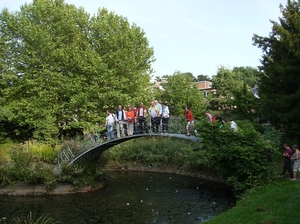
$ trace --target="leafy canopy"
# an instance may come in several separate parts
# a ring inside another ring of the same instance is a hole
[[[171,76],[167,76],[169,82],[165,83],[161,83],[164,89],[161,94],[161,99],[168,101],[169,105],[170,113],[173,115],[178,115],[182,114],[186,106],[190,106],[194,114],[196,114],[204,111],[206,106],[206,102],[204,100],[203,94],[199,91],[196,83],[193,83],[193,77],[190,73],[186,73],[176,72]]]
[[[258,80],[257,75],[258,73],[256,69],[249,67],[236,67],[231,70],[225,67],[220,67],[218,70],[217,75],[213,76],[212,86],[216,91],[212,98],[210,102],[211,109],[220,111],[224,114],[226,114],[229,116],[233,115],[241,119],[252,119],[254,115],[253,111],[256,107],[258,101],[250,90],[253,87],[249,86],[254,83],[250,80]]]
[[[11,13],[5,8],[0,14],[0,83],[1,87],[0,100],[2,104],[0,112],[0,120],[12,123],[17,129],[21,126],[33,131],[35,139],[49,139],[55,137],[60,129],[84,128],[97,122],[103,123],[106,109],[135,102],[146,101],[149,96],[148,86],[152,72],[151,64],[154,60],[154,51],[150,46],[143,30],[135,24],[130,25],[126,18],[115,14],[104,8],[98,10],[97,14],[90,16],[82,7],[78,8],[61,0],[35,0],[31,3],[21,6],[20,11]]]

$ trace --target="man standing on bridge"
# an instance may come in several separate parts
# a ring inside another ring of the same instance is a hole
[[[159,132],[159,128],[161,128],[162,114],[162,105],[157,101],[159,100],[154,100],[155,105],[158,107],[159,111],[158,115],[155,120],[156,120],[157,128],[157,132]]]
[[[144,106],[143,102],[141,102],[140,105],[139,109],[138,107],[137,110],[136,117],[138,121],[139,125],[139,133],[142,134],[145,130],[147,134],[148,132],[147,122],[146,118],[147,114],[147,110]]]
[[[154,101],[152,101],[151,106],[149,109],[149,112],[151,120],[150,119],[151,123],[151,129],[153,133],[158,133],[159,125],[157,118],[159,115],[159,109],[156,105]]]
[[[114,138],[113,128],[115,121],[115,119],[110,110],[107,110],[106,114],[107,112],[107,114],[105,126],[107,127],[108,137],[109,135],[110,140],[113,140]]]
[[[121,105],[120,106],[119,104],[118,109],[115,114],[116,116],[116,121],[117,133],[117,137],[120,138],[120,129],[121,131],[122,137],[125,137],[124,126],[125,121],[126,117],[125,111],[123,109]]]

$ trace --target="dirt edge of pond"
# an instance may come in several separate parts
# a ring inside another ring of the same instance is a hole
[[[211,172],[205,171],[187,171],[183,169],[179,169],[174,167],[168,166],[155,166],[155,164],[149,164],[149,166],[145,166],[140,164],[126,164],[112,163],[108,163],[105,168],[105,170],[112,171],[128,171],[147,172],[151,172],[164,173],[180,175],[203,179],[205,180],[226,184],[228,184],[225,180],[217,176]]]
[[[80,188],[74,186],[70,184],[64,183],[60,183],[52,190],[47,190],[44,185],[41,184],[37,185],[29,185],[25,183],[16,183],[16,184],[3,187],[0,188],[0,195],[15,196],[34,196],[55,195],[63,195],[80,193],[84,193],[93,191],[101,189],[105,187],[106,185],[104,181],[100,181],[95,183],[95,186],[88,186]]]

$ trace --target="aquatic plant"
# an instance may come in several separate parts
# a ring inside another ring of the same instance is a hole
[[[27,217],[18,217],[13,219],[10,223],[11,224],[51,224],[62,223],[58,221],[56,221],[53,219],[44,214],[36,218],[34,216],[31,211]]]

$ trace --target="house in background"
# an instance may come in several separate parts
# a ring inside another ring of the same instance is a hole
[[[197,87],[199,91],[204,92],[204,96],[206,97],[210,92],[215,93],[216,90],[212,88],[212,82],[208,81],[198,81],[200,82],[195,82],[192,84],[196,84]],[[167,78],[161,78],[159,81],[155,82],[155,87],[159,89],[160,90],[164,90],[162,85],[160,84],[165,83],[169,82],[168,81]]]
[[[205,98],[208,94],[208,93],[212,92],[210,93],[215,93],[216,90],[212,88],[212,82],[208,81],[200,81],[198,82],[194,82],[197,84],[198,88],[199,91],[204,92],[204,94]]]
[[[156,84],[153,85],[156,85],[154,86],[160,90],[164,90],[163,85],[162,87],[161,83],[167,83],[167,81],[168,83],[167,78],[160,78],[160,80],[154,83]]]

